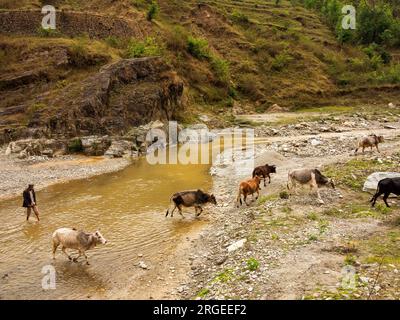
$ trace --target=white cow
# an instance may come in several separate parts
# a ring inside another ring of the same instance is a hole
[[[61,243],[62,248],[62,252],[67,256],[69,260],[73,260],[75,262],[83,255],[85,256],[87,264],[89,265],[88,258],[85,252],[93,248],[98,244],[106,244],[107,240],[103,237],[99,231],[97,231],[94,233],[88,233],[74,229],[68,228],[60,228],[54,232],[52,236],[53,244],[53,259],[55,259],[55,254],[58,247]],[[73,249],[79,251],[79,256],[73,259],[66,251],[66,249]]]
[[[324,203],[319,192],[319,187],[330,187],[335,190],[335,185],[332,179],[326,177],[317,169],[300,169],[298,170],[290,171],[288,175],[288,182],[287,186],[290,191],[293,188],[298,184],[303,185],[309,185],[311,190],[315,190],[317,194],[320,203]]]

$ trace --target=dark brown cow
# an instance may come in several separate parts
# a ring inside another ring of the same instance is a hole
[[[264,181],[264,187],[266,187],[266,177],[270,178],[269,179],[269,183],[271,183],[271,179],[270,174],[272,173],[276,173],[276,166],[274,165],[271,166],[267,164],[264,166],[260,166],[255,168],[253,171],[252,177],[254,178],[256,176],[262,177]]]
[[[182,207],[195,207],[195,211],[197,218],[201,214],[203,210],[203,206],[208,203],[213,203],[211,204],[217,205],[216,199],[214,195],[210,195],[206,193],[201,190],[194,190],[190,191],[185,191],[176,193],[170,198],[174,203],[174,208],[171,213],[172,218],[174,211],[178,208],[180,214],[183,218]],[[166,214],[166,218],[169,214],[169,208]],[[197,211],[200,210],[200,212]]]

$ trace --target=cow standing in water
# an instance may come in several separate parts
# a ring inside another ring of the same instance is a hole
[[[68,228],[60,228],[54,232],[52,237],[53,243],[53,259],[55,259],[55,254],[58,247],[61,243],[62,248],[62,252],[67,256],[69,260],[73,260],[75,262],[83,255],[85,256],[87,264],[89,265],[88,257],[85,252],[93,248],[99,244],[106,244],[107,240],[103,237],[99,231],[97,231],[94,233],[88,233],[74,229]],[[78,250],[79,256],[73,259],[66,251],[66,249],[71,249]]]
[[[178,208],[180,215],[184,217],[182,213],[182,207],[195,207],[195,213],[197,218],[203,211],[202,207],[208,203],[213,203],[211,204],[217,205],[216,199],[214,195],[210,195],[206,193],[201,190],[196,190],[198,191],[192,190],[194,191],[184,191],[176,193],[171,197],[171,200],[174,204],[174,208],[171,213],[171,217],[173,217],[174,211]],[[169,214],[169,208],[166,213],[166,218]]]

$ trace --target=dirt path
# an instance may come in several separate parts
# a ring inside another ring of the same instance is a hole
[[[333,289],[337,288],[343,276],[343,263],[345,256],[334,250],[355,238],[359,240],[370,237],[378,232],[384,232],[388,228],[377,219],[370,218],[360,219],[351,219],[327,218],[318,213],[324,210],[308,193],[287,200],[271,199],[261,205],[254,204],[248,208],[235,209],[233,200],[240,177],[228,175],[225,167],[223,177],[218,176],[215,180],[214,190],[222,204],[217,210],[212,211],[215,223],[210,226],[202,240],[202,244],[197,243],[192,255],[190,289],[183,297],[210,299],[236,298],[243,299],[301,299],[309,292],[320,286]],[[303,134],[287,137],[271,137],[257,139],[256,166],[267,163],[277,165],[279,171],[273,177],[273,183],[262,190],[263,196],[269,197],[284,189],[287,181],[287,173],[290,169],[304,167],[320,167],[331,164],[342,163],[354,158],[354,140],[371,132],[385,136],[386,142],[381,148],[381,154],[367,152],[356,157],[361,159],[376,158],[384,159],[400,148],[400,142],[396,140],[400,131],[381,127],[364,130],[357,129],[349,132],[325,132],[314,135]],[[352,141],[334,154],[323,154],[313,157],[285,156],[265,146],[278,142],[281,143],[302,141],[317,137],[326,141],[341,139]],[[324,191],[328,207],[340,207],[352,200],[342,189],[339,193]],[[240,239],[248,239],[242,249],[229,253],[226,248]],[[260,265],[256,272],[249,271],[248,264],[254,258]],[[315,222],[306,217],[315,211],[317,217]],[[201,258],[208,255],[207,261]]]

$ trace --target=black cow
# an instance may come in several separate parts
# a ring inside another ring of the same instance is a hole
[[[379,181],[376,194],[373,197],[370,201],[371,202],[373,207],[375,206],[377,200],[382,194],[384,195],[383,199],[387,207],[391,207],[390,206],[387,201],[388,197],[392,193],[396,195],[400,195],[400,178],[387,178],[380,181]]]

